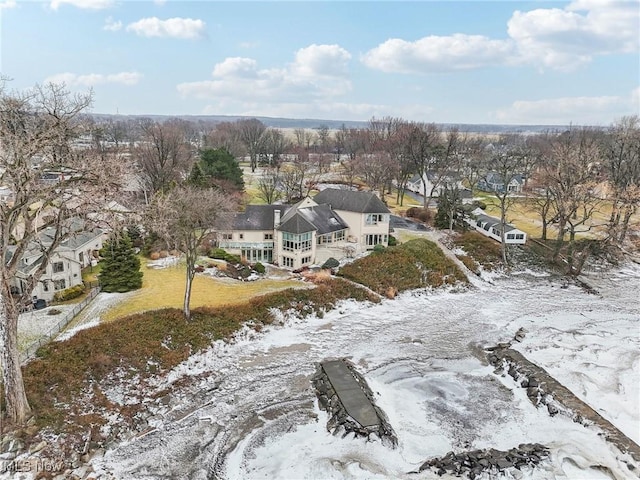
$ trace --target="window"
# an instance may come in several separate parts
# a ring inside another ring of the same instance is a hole
[[[285,232],[283,234],[283,250],[288,251],[307,251],[311,250],[312,246],[311,244],[312,240],[312,232],[303,233],[299,235]]]
[[[286,267],[293,268],[294,264],[294,259],[289,257],[283,256],[283,265]]]
[[[231,233],[223,233],[222,236],[222,240],[232,240],[233,236],[233,234]]]
[[[311,256],[307,256],[302,258],[302,263],[303,265],[310,264],[311,262]]]
[[[273,238],[273,233],[265,233],[264,236],[264,240],[273,240],[274,236]]]
[[[239,234],[239,239],[242,240],[244,239],[244,234],[242,233]]]
[[[85,263],[84,262],[84,253],[82,252],[81,251],[78,255],[78,259],[81,264]]]
[[[515,238],[519,240],[523,240],[524,238],[524,234],[517,234],[516,233]]]
[[[56,262],[54,263],[53,264],[53,273],[59,273],[64,271],[64,267],[63,262]]]
[[[341,231],[335,232],[335,241],[337,242],[344,241],[345,237],[345,231],[343,230],[339,230]]]
[[[319,245],[329,243],[331,243],[331,234],[326,234],[322,235],[319,235],[317,238],[317,244]]]
[[[512,234],[507,234],[507,239],[510,239],[511,240],[515,238],[515,234],[514,234],[510,233]]]
[[[369,225],[376,225],[379,223],[384,223],[386,219],[386,215],[384,214],[367,214],[366,219],[366,224]]]
[[[49,283],[46,279],[44,282],[43,280],[43,290],[44,292],[48,292],[49,290]]]
[[[60,279],[58,280],[54,280],[54,290],[58,291],[59,290],[64,290],[66,287],[66,283],[64,279]]]
[[[387,244],[388,240],[388,235],[384,234],[370,234],[366,236],[366,244],[368,247],[372,247],[378,244]]]

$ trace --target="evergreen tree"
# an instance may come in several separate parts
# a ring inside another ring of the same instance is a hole
[[[140,261],[136,254],[130,238],[127,233],[123,233],[121,236],[113,237],[106,242],[100,254],[103,258],[101,271],[98,277],[103,291],[108,292],[125,292],[137,289],[141,287],[143,274],[140,270]]]
[[[196,187],[205,187],[225,185],[232,185],[234,189],[240,190],[244,189],[243,173],[238,163],[232,154],[224,148],[212,149],[214,148],[205,148],[200,153],[200,158],[190,174],[189,183]]]
[[[464,217],[464,212],[462,206],[462,200],[461,193],[456,184],[452,186],[445,184],[438,201],[438,209],[434,221],[434,225],[438,228],[452,230],[455,224]]]

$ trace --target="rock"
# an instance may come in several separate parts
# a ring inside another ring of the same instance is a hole
[[[29,449],[29,453],[32,454],[36,453],[42,450],[47,446],[47,442],[46,441],[42,441],[35,445],[32,445]]]

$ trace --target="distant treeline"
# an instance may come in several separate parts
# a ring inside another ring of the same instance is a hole
[[[161,121],[173,118],[214,124],[224,122],[232,122],[244,119],[255,118],[261,121],[266,127],[295,129],[296,128],[315,129],[325,126],[332,130],[336,130],[343,127],[350,128],[365,128],[369,127],[369,121],[352,121],[317,119],[302,119],[267,117],[231,116],[219,115],[124,115],[102,114],[91,114],[97,120],[132,118],[148,118]],[[513,133],[539,133],[551,130],[555,131],[569,128],[569,125],[520,125],[498,124],[469,124],[435,123],[444,129],[456,126],[463,132],[469,132],[490,134]]]

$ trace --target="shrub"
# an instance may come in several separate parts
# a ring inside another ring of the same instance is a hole
[[[160,255],[159,252],[151,252],[149,256],[150,259],[152,260],[156,260],[160,259]]]
[[[241,262],[240,256],[231,254],[220,248],[213,248],[209,253],[209,257],[216,259],[223,260],[227,261],[227,262],[236,264]]]
[[[260,274],[264,274],[266,272],[266,268],[265,267],[261,262],[257,262],[254,266],[253,268],[256,272]]]
[[[332,257],[328,258],[321,267],[323,269],[333,269],[339,267],[340,265],[339,261]]]
[[[397,240],[393,235],[389,235],[388,240],[388,244],[391,248],[391,246],[395,246],[398,244]]]
[[[461,260],[469,267],[471,271],[477,272],[479,267],[471,268],[467,262],[480,264],[486,270],[490,271],[502,263],[501,256],[501,248],[499,243],[475,231],[466,231],[456,237],[454,241],[455,245],[461,247],[471,259],[467,260]]]
[[[80,296],[84,293],[85,289],[84,285],[82,284],[54,293],[54,301],[62,302],[76,298]]]
[[[432,219],[433,216],[431,210],[419,207],[411,207],[406,211],[406,216],[411,218],[415,218],[425,223],[429,223]]]
[[[429,286],[437,287],[445,283],[467,282],[466,277],[454,263],[446,257],[440,248],[434,243],[425,239],[415,239],[398,246],[387,248],[377,254],[361,258],[341,268],[339,275],[366,286],[382,295],[389,296],[391,291],[396,293],[411,289]]]
[[[380,244],[376,244],[373,249],[373,253],[379,253],[384,251],[386,247],[384,245]]]

